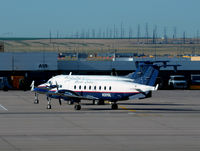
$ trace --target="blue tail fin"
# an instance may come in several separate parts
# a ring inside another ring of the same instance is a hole
[[[142,62],[138,64],[137,63],[137,67],[136,71],[132,74],[128,76],[129,78],[134,79],[134,82],[137,83],[147,85],[154,86],[157,77],[159,72],[159,66],[155,65],[153,65],[153,63],[146,62]]]

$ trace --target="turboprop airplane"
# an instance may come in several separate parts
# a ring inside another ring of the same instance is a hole
[[[51,98],[58,99],[61,106],[61,100],[71,101],[75,103],[74,110],[81,110],[81,103],[80,105],[81,100],[90,100],[94,102],[97,101],[101,104],[103,104],[105,100],[110,101],[112,105],[111,104],[111,109],[118,109],[117,102],[130,99],[137,94],[142,94],[145,96],[142,98],[147,98],[152,96],[152,91],[156,91],[158,89],[158,85],[154,86],[158,75],[160,66],[155,64],[160,62],[150,62],[139,62],[137,65],[138,67],[136,71],[124,77],[113,76],[109,76],[75,75],[70,74],[68,75],[60,75],[50,78],[46,83],[42,84],[37,87],[34,86],[34,82],[31,84],[32,88],[31,90],[35,92],[35,103],[39,103],[38,97],[38,93],[43,93],[47,95],[47,100],[48,102],[47,109],[51,109]],[[166,66],[166,62],[164,62],[164,66]]]

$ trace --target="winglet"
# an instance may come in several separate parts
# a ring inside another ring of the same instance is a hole
[[[157,84],[154,90],[157,91],[159,86],[159,84]]]

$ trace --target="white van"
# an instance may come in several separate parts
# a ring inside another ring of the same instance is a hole
[[[187,88],[187,84],[188,86],[187,81],[183,75],[171,75],[169,80],[168,83],[169,87],[172,88],[176,88],[180,89],[183,88],[183,89]]]

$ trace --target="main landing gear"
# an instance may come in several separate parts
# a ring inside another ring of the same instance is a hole
[[[74,109],[77,110],[81,110],[81,106],[78,102],[76,105],[75,103]]]
[[[39,104],[38,93],[35,93],[35,97],[34,104]]]
[[[112,111],[113,110],[117,110],[118,109],[118,105],[115,101],[111,106]]]

